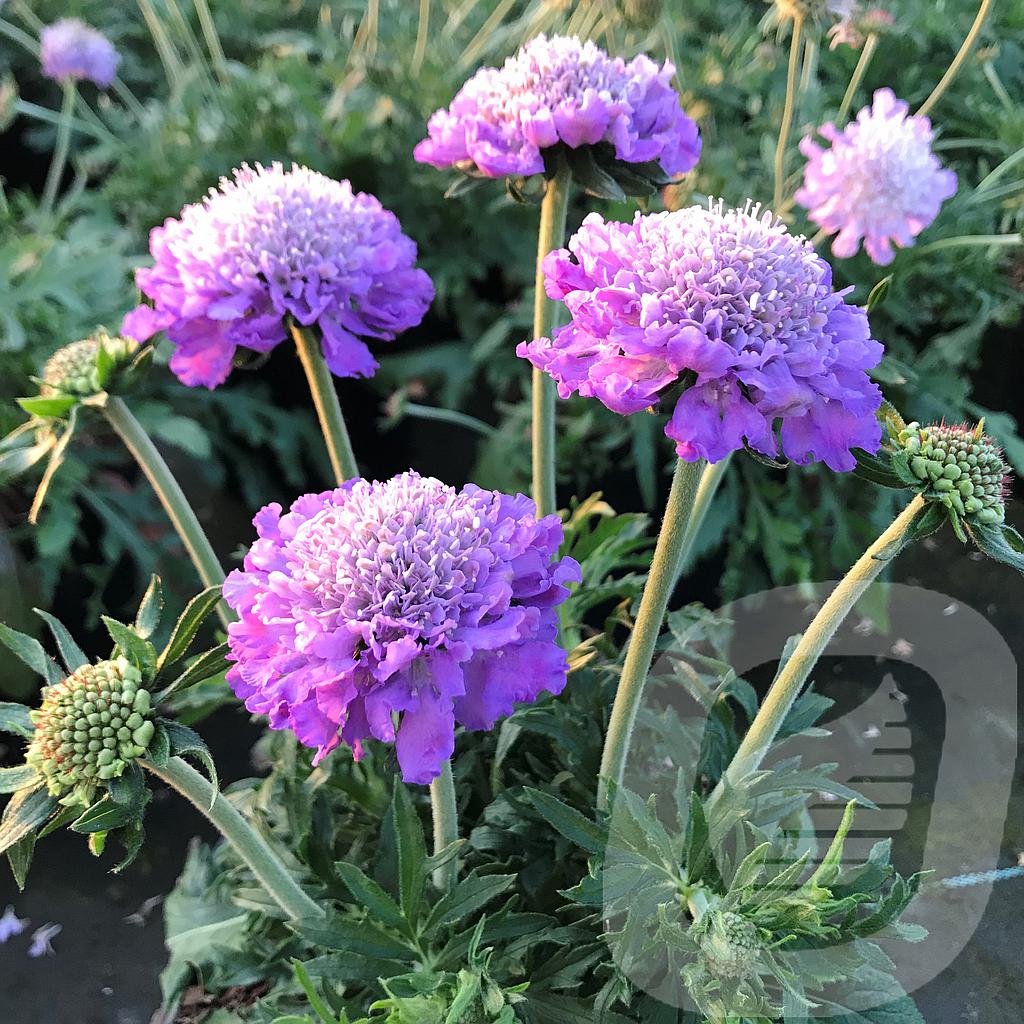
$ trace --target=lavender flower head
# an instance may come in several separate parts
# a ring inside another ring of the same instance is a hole
[[[557,515],[538,520],[532,500],[466,485],[461,491],[410,471],[383,483],[355,479],[332,491],[301,496],[284,515],[279,504],[266,505],[253,520],[259,536],[245,559],[245,567],[230,574],[223,593],[240,618],[229,627],[230,684],[251,712],[268,715],[272,729],[290,729],[321,758],[344,741],[361,757],[361,741],[368,737],[395,744],[404,779],[411,782],[429,783],[453,752],[455,721],[470,729],[488,729],[518,701],[532,701],[544,690],[560,693],[566,682],[567,659],[556,641],[556,606],[567,597],[566,583],[579,580],[579,566],[570,558],[556,559],[563,532]]]
[[[571,37],[538,35],[500,68],[482,67],[461,89],[448,108],[435,111],[428,123],[429,137],[416,145],[415,160],[441,168],[454,167],[488,177],[537,174],[545,171],[542,150],[563,143],[572,149],[604,142],[612,144],[617,160],[635,164],[656,161],[669,176],[685,172],[695,166],[701,149],[696,124],[685,114],[671,82],[676,70],[668,61],[660,68],[643,54],[628,62],[612,57],[592,43]]]
[[[807,159],[803,186],[796,194],[796,201],[809,210],[809,219],[830,232],[839,232],[832,244],[832,253],[838,257],[854,256],[863,238],[866,251],[875,263],[885,265],[894,259],[892,243],[905,248],[935,219],[944,200],[956,193],[958,179],[953,171],[943,168],[931,149],[933,134],[928,117],[908,116],[908,105],[887,88],[876,90],[871,108],[865,107],[842,132],[829,122],[821,127],[818,133],[832,144],[825,150],[808,135],[799,145]]]
[[[301,325],[319,327],[326,364],[336,376],[371,376],[378,365],[361,337],[392,341],[398,333],[420,322],[434,295],[428,274],[415,267],[416,244],[401,232],[397,218],[370,195],[354,192],[348,181],[336,181],[301,166],[287,171],[276,162],[270,168],[244,166],[210,192],[202,203],[186,206],[178,219],[171,218],[151,232],[150,246],[156,265],[136,271],[136,283],[153,304],[140,306],[125,317],[122,334],[143,341],[162,329],[176,348],[169,365],[185,385],[215,387],[227,378],[238,346],[266,353],[287,337],[289,316]]]
[[[573,393],[596,397],[614,412],[629,414],[655,406],[663,394],[683,386],[666,429],[682,459],[717,461],[745,444],[770,457],[779,452],[774,426],[781,419],[781,445],[787,457],[798,464],[818,459],[837,471],[849,471],[856,464],[850,448],[877,449],[881,432],[873,413],[881,401],[880,391],[864,372],[878,363],[883,347],[871,337],[866,314],[831,288],[831,269],[804,238],[793,235],[757,206],[725,211],[720,204],[636,217],[631,224],[604,221],[598,214],[588,215],[566,249],[550,253],[544,263],[547,294],[567,304],[572,321],[548,337],[521,344],[516,352],[555,379],[563,399]]]
[[[87,80],[104,89],[108,88],[114,80],[121,57],[112,44],[103,34],[76,18],[65,18],[43,28],[40,34],[42,71],[47,77],[62,82],[66,80]]]

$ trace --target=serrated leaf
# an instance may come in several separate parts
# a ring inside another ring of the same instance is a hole
[[[34,733],[34,726],[30,717],[30,709],[23,705],[10,702],[0,702],[0,732],[16,735],[30,740]]]
[[[366,875],[359,867],[346,861],[337,861],[335,868],[341,880],[357,903],[368,910],[371,917],[386,925],[401,928],[406,925],[406,920],[400,907],[384,890],[380,885]]]
[[[399,961],[364,956],[358,953],[346,952],[323,955],[305,962],[304,966],[310,976],[347,984],[374,984],[382,977],[393,977],[405,971],[409,965]]]
[[[144,639],[148,639],[158,627],[163,609],[163,598],[161,581],[159,576],[153,574],[137,611],[134,623],[134,631]]]
[[[24,892],[28,872],[33,858],[36,841],[36,836],[30,833],[14,844],[5,852],[17,887],[20,892]]]
[[[221,598],[221,587],[215,586],[203,590],[190,601],[176,623],[166,647],[160,655],[157,665],[157,671],[162,672],[169,666],[174,664],[184,656],[203,622],[216,606]]]
[[[40,776],[32,766],[25,764],[12,767],[0,768],[0,794],[7,794],[14,793],[34,783],[38,784]]]
[[[370,920],[347,920],[333,913],[326,921],[321,918],[312,920],[308,919],[292,922],[292,926],[316,948],[330,951],[351,952],[375,958],[402,960],[413,958],[415,951],[408,945]]]
[[[53,636],[68,672],[73,673],[77,668],[89,663],[89,660],[63,624],[54,616],[49,613],[38,608],[33,608],[34,612],[46,622]]]
[[[219,788],[219,781],[215,763],[205,742],[194,730],[180,723],[169,720],[162,720],[169,742],[169,756],[193,757],[199,760],[207,770],[207,774],[215,793]]]
[[[136,762],[130,762],[122,775],[108,782],[108,792],[111,799],[119,805],[141,813],[150,800],[151,796],[142,770]]]
[[[5,625],[0,622],[0,642],[15,656],[44,679],[50,685],[60,681],[65,676],[54,661],[47,654],[38,641]]]
[[[106,615],[101,615],[101,619],[114,643],[124,656],[140,670],[145,678],[151,678],[156,668],[156,649],[150,642],[140,637],[128,626]]]
[[[860,449],[852,449],[857,464],[853,471],[854,475],[877,485],[894,489],[904,489],[908,484],[893,468],[891,460],[874,455]]]
[[[160,692],[156,700],[158,704],[167,700],[177,693],[219,675],[228,669],[233,663],[226,658],[230,648],[226,642],[197,656],[186,669]]]
[[[1011,566],[1019,571],[1024,573],[1024,553],[1021,552],[1019,535],[1009,527],[1002,524],[984,524],[965,519],[964,523],[972,539],[982,552],[995,560]]]
[[[8,803],[0,820],[0,852],[4,852],[25,837],[35,832],[49,817],[58,806],[56,798],[50,795],[40,781],[37,787],[18,790]]]
[[[104,832],[124,826],[137,816],[134,808],[117,803],[108,795],[104,795],[101,799],[92,805],[70,825],[71,830],[83,834],[90,834]]]
[[[511,887],[515,880],[516,875],[479,875],[474,871],[455,885],[452,889],[435,904],[424,926],[424,931],[428,933],[434,929],[454,924],[482,908],[493,899]]]
[[[414,926],[418,921],[426,876],[425,869],[426,849],[422,825],[404,784],[396,776],[392,804],[392,823],[395,849],[397,853],[400,905],[406,919]]]
[[[170,757],[170,741],[165,724],[166,720],[157,719],[153,736],[146,751],[147,758],[158,768],[166,767]]]
[[[606,827],[595,822],[553,796],[538,790],[527,787],[523,792],[539,814],[558,832],[577,846],[591,854],[599,854],[603,852],[608,842],[608,832]]]

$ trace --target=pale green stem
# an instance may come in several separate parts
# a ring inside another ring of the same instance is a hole
[[[803,23],[802,18],[798,16],[793,19],[787,75],[786,93],[780,130],[776,149],[774,167],[774,208],[777,212],[782,206],[784,197],[786,152],[790,135],[794,113],[798,70]]]
[[[432,814],[435,856],[458,840],[457,801],[451,764],[450,760],[444,762],[440,775],[430,783],[430,794]],[[458,858],[453,858],[445,864],[435,869],[433,879],[435,886],[442,892],[447,892],[453,887],[458,875]]]
[[[598,784],[598,809],[608,810],[608,783],[621,784],[633,730],[667,606],[675,584],[679,562],[703,467],[703,461],[688,462],[678,459],[660,532],[618,685],[603,749]]]
[[[677,582],[688,569],[691,552],[695,539],[703,524],[711,504],[726,473],[731,459],[731,453],[716,463],[706,465],[702,471],[690,515],[681,544],[681,550],[677,572]]]
[[[494,437],[498,432],[497,428],[470,415],[453,410],[436,407],[426,406],[416,403],[406,402],[401,409],[404,414],[415,418],[443,422],[462,427],[486,437]]]
[[[181,61],[159,16],[149,0],[136,0],[152,37],[167,80],[172,93],[176,95],[180,90],[182,82],[182,72]]]
[[[412,76],[417,77],[423,65],[428,38],[431,0],[420,0],[417,34],[411,65]]]
[[[869,33],[866,38],[857,63],[843,97],[835,123],[841,127],[845,121],[854,99],[877,48],[879,38],[877,33]]]
[[[66,164],[70,145],[75,104],[77,96],[77,85],[73,79],[68,79],[63,82],[63,98],[57,130],[55,147],[49,168],[41,201],[41,211],[44,217],[48,216],[52,211]]]
[[[223,569],[200,523],[180,486],[161,455],[141,425],[121,398],[109,395],[102,410],[108,421],[130,451],[152,486],[186,549],[205,588],[222,586],[225,576]],[[217,604],[218,614],[225,629],[234,617],[227,605],[222,601]]]
[[[59,125],[61,120],[60,113],[24,100],[16,100],[14,107],[16,112],[50,124]],[[99,141],[108,143],[119,144],[120,140],[102,126],[97,127],[90,123],[76,117],[71,120],[71,127],[78,132],[91,135]]]
[[[723,796],[727,784],[734,786],[760,766],[785,719],[820,657],[840,626],[859,599],[892,559],[886,554],[906,540],[917,518],[927,503],[919,493],[879,537],[873,542],[839,583],[816,615],[772,685],[723,777],[707,802],[708,813]]]
[[[301,363],[305,372],[337,482],[339,485],[359,475],[358,468],[335,388],[332,375],[325,362],[319,340],[309,328],[293,323],[291,329]]]
[[[946,91],[959,72],[966,61],[977,40],[984,22],[993,4],[993,0],[982,0],[974,21],[964,41],[949,67],[930,95],[917,111],[916,116],[926,116]]]
[[[992,234],[990,235],[966,235],[936,240],[918,248],[914,252],[918,255],[928,252],[951,248],[966,247],[1013,246],[1024,245],[1024,234]]]
[[[226,59],[221,44],[214,20],[207,0],[194,0],[194,4],[198,17],[203,35],[217,75],[222,84],[226,84],[229,78]]]
[[[141,766],[168,784],[193,804],[218,830],[248,866],[267,892],[292,920],[321,919],[325,912],[296,882],[279,856],[224,795],[217,791],[206,778],[180,758],[172,757],[164,767],[158,767],[147,759],[140,759]]]
[[[814,235],[811,240],[812,245],[816,248],[829,237],[831,232],[828,228],[822,227]]]
[[[120,78],[116,78],[112,84],[112,88],[121,101],[132,113],[140,123],[145,117],[145,109],[128,86],[120,79]]]
[[[534,338],[550,337],[555,325],[560,304],[546,295],[543,260],[552,251],[563,246],[569,196],[571,191],[572,174],[566,159],[560,154],[555,175],[547,181],[540,217],[535,281]],[[532,376],[532,434],[533,496],[540,517],[556,512],[555,431],[556,394],[554,381],[542,370],[534,368]]]

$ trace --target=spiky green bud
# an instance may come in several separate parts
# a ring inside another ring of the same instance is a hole
[[[926,496],[945,505],[948,509],[972,521],[988,524],[1002,523],[1004,517],[1009,469],[1003,457],[1001,448],[985,434],[983,421],[976,426],[935,424],[924,426],[912,421],[896,435],[896,443],[905,453],[907,466]]]
[[[155,732],[151,712],[149,692],[144,688],[140,671],[122,658],[81,667],[61,682],[45,690],[41,707],[30,714],[36,730],[26,754],[26,762],[45,778],[49,792],[67,804],[91,803],[98,785],[121,776],[130,761],[144,754]]]
[[[98,389],[96,374],[96,362],[101,342],[95,337],[90,337],[65,346],[57,351],[49,358],[44,367],[41,394],[47,397],[59,394],[85,396],[95,393]]]
[[[720,912],[710,909],[700,923],[705,927],[700,939],[700,948],[704,964],[710,973],[724,980],[742,980],[750,977],[756,972],[763,944],[756,926],[750,921],[738,914],[728,911]]]

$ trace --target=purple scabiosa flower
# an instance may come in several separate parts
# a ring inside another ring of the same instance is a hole
[[[0,944],[6,943],[10,939],[19,935],[24,931],[28,923],[27,919],[21,919],[17,917],[13,906],[8,905],[2,915],[0,915]]]
[[[299,497],[285,515],[278,504],[266,505],[254,519],[259,537],[247,555],[244,569],[232,572],[225,584],[224,597],[240,616],[229,628],[230,684],[251,712],[268,715],[272,728],[291,729],[305,745],[317,748],[317,761],[345,741],[359,758],[364,737],[394,743],[405,781],[428,783],[452,754],[456,720],[469,729],[488,729],[518,701],[532,701],[544,690],[560,693],[566,682],[567,660],[556,640],[556,606],[567,597],[566,583],[580,579],[576,561],[555,556],[563,535],[557,515],[537,520],[533,501],[468,485],[460,491],[411,471],[382,483],[355,478],[336,490]]]
[[[555,379],[563,399],[573,393],[599,398],[613,412],[628,414],[653,407],[667,390],[683,386],[666,430],[682,459],[717,461],[746,444],[767,456],[778,454],[775,423],[781,419],[781,445],[787,457],[798,464],[820,459],[836,471],[849,471],[856,464],[850,448],[878,449],[881,431],[874,415],[882,394],[865,372],[880,360],[883,346],[871,338],[866,314],[831,288],[831,269],[804,237],[794,236],[757,206],[725,211],[720,204],[636,217],[631,224],[606,221],[591,213],[565,249],[549,253],[544,264],[548,296],[564,301],[573,319],[548,337],[521,344],[516,352]]]
[[[112,84],[121,58],[111,42],[101,33],[76,18],[63,18],[42,29],[40,35],[42,72],[45,76],[58,81],[73,80],[88,80],[104,90]]]
[[[56,955],[51,941],[64,930],[61,924],[48,923],[32,932],[31,941],[27,954],[30,958],[37,958]]]
[[[420,322],[434,295],[428,274],[415,267],[416,244],[402,233],[398,219],[369,194],[354,193],[349,181],[337,181],[303,167],[274,164],[268,168],[243,166],[198,204],[186,206],[179,219],[171,218],[150,233],[150,246],[156,265],[136,271],[136,283],[154,305],[143,305],[126,315],[122,333],[141,342],[163,329],[176,349],[169,366],[185,385],[215,387],[227,379],[238,346],[266,353],[287,337],[289,316],[303,326],[318,325],[327,365],[336,376],[371,376],[377,365],[362,337],[388,341]]]
[[[592,43],[569,37],[540,35],[526,44],[500,68],[482,67],[461,89],[448,108],[435,111],[428,124],[429,136],[415,147],[415,160],[440,168],[453,167],[482,176],[530,175],[544,172],[543,150],[563,143],[572,149],[604,142],[612,144],[616,159],[631,164],[657,162],[666,174],[674,175],[693,169],[701,152],[697,125],[685,114],[671,82],[676,70],[669,61],[660,67],[643,54],[628,62],[612,57]]]
[[[958,179],[953,171],[943,168],[931,149],[933,134],[928,117],[908,116],[908,105],[887,88],[876,90],[871,108],[865,107],[842,132],[829,122],[821,127],[818,133],[832,144],[825,150],[808,135],[800,143],[801,152],[807,157],[803,186],[796,194],[796,201],[806,208],[810,219],[829,232],[839,232],[832,244],[832,253],[838,257],[854,256],[863,238],[865,250],[875,263],[885,265],[894,259],[893,242],[900,247],[912,246],[914,238],[935,219],[944,200],[956,193]]]

